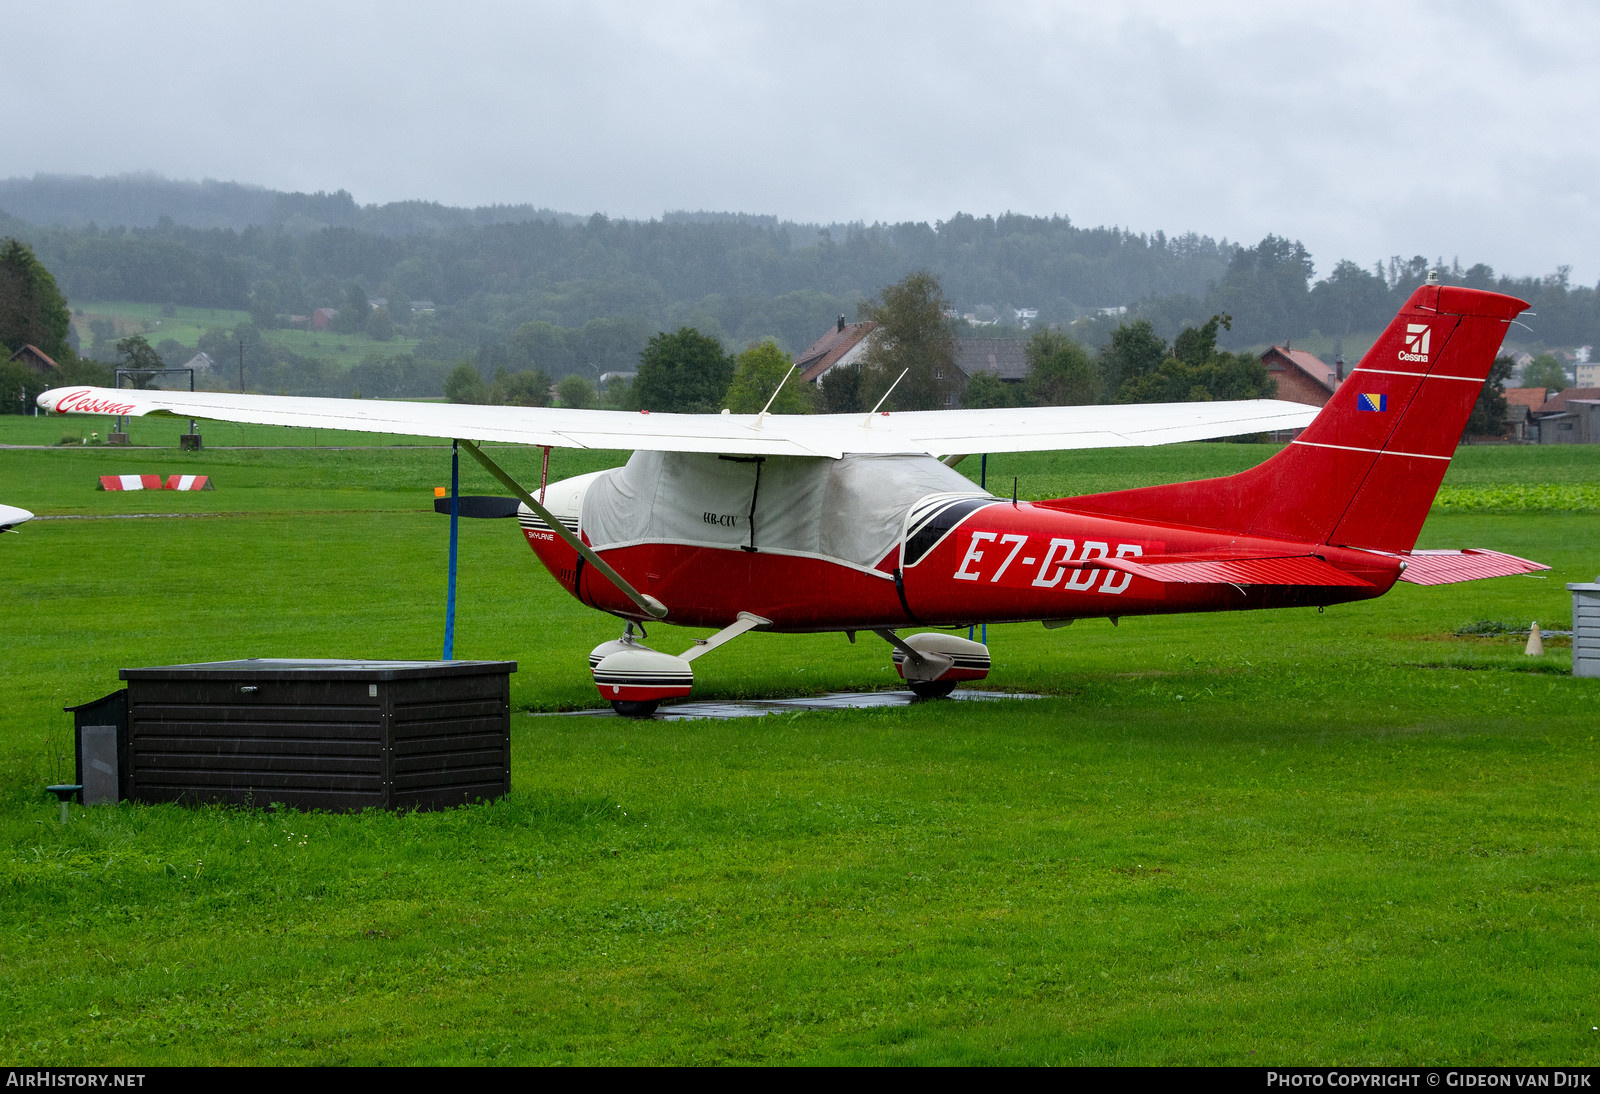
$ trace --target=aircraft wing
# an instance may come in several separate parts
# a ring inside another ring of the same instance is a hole
[[[735,455],[789,455],[837,458],[846,453],[921,453],[934,456],[1154,445],[1304,427],[1316,416],[1317,406],[1273,400],[989,409],[833,415],[684,414],[469,405],[426,402],[296,397],[224,393],[67,387],[40,394],[37,405],[49,412],[138,416],[151,415],[557,447],[717,453]]]

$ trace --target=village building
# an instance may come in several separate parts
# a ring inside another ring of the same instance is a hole
[[[1581,398],[1567,397],[1559,411],[1538,415],[1539,444],[1600,444],[1600,391],[1588,389],[1595,397]]]
[[[1335,366],[1330,366],[1311,353],[1288,346],[1272,345],[1261,356],[1261,361],[1271,378],[1277,381],[1277,399],[1322,407],[1327,403],[1343,378],[1342,357]]]
[[[9,360],[21,363],[42,376],[52,376],[60,373],[60,366],[49,356],[32,344],[25,344],[10,356]]]
[[[1028,365],[1025,349],[1026,342],[1016,338],[957,338],[955,342],[956,386],[952,393],[951,406],[959,406],[967,383],[980,372],[987,372],[1008,383],[1020,384],[1027,379]]]
[[[311,329],[318,331],[325,331],[329,329],[330,325],[340,312],[334,308],[318,308],[311,315]]]
[[[1600,387],[1585,388],[1575,387],[1552,393],[1540,409],[1540,413],[1545,414],[1565,412],[1568,408],[1567,404],[1573,400],[1592,400],[1600,398]]]
[[[941,369],[936,369],[934,379],[952,381],[947,405],[953,408],[961,405],[961,395],[970,379],[979,372],[988,372],[1009,383],[1021,383],[1027,376],[1025,341],[1017,338],[956,338],[954,342],[954,375],[946,376]],[[802,381],[820,383],[831,369],[858,363],[868,347],[874,326],[873,322],[849,323],[841,316],[835,326],[794,358]]]
[[[1507,436],[1513,443],[1536,443],[1538,432],[1535,415],[1547,399],[1547,388],[1532,388],[1507,388],[1504,392],[1507,404],[1506,418]]]
[[[833,367],[857,363],[867,347],[867,337],[875,326],[872,322],[847,323],[841,314],[835,326],[793,359],[801,378],[805,382],[818,382]]]
[[[1552,394],[1533,414],[1532,429],[1537,444],[1583,444],[1600,443],[1600,387],[1573,387]]]

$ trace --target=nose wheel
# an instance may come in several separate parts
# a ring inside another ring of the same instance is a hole
[[[693,684],[692,660],[749,631],[771,621],[747,612],[739,612],[735,622],[707,638],[698,640],[681,655],[673,656],[650,649],[634,639],[634,624],[629,623],[622,638],[598,646],[589,654],[591,672],[600,695],[619,716],[637,719],[650,719],[664,699],[685,697],[690,694]]]
[[[956,686],[956,681],[950,680],[927,682],[909,682],[908,687],[917,698],[927,700],[944,698],[952,694]]]

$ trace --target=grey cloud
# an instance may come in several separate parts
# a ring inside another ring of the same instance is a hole
[[[0,73],[8,109],[1,174],[160,172],[174,177],[235,179],[288,189],[349,189],[364,203],[419,197],[459,204],[513,202],[645,218],[672,207],[736,209],[802,219],[943,219],[956,211],[1065,213],[1079,223],[1202,232],[1251,242],[1270,231],[1304,240],[1324,270],[1342,256],[1366,263],[1393,253],[1457,256],[1515,273],[1542,273],[1566,263],[1586,282],[1600,275],[1594,122],[1600,86],[1588,73],[1600,12],[1579,3],[1482,4],[1364,4],[1312,10],[1277,4],[462,4],[229,6],[206,4],[32,6],[7,16],[23,50],[72,59],[51,82],[26,65]]]

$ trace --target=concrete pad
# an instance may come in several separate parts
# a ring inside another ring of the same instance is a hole
[[[908,690],[853,693],[845,692],[798,698],[765,700],[721,700],[664,702],[652,718],[659,720],[728,719],[797,712],[909,706],[914,703],[946,701],[920,699]],[[1014,699],[1042,699],[1046,696],[1032,693],[983,691],[958,688],[947,699],[954,701],[990,701]],[[539,716],[598,717],[621,717],[607,707]]]

